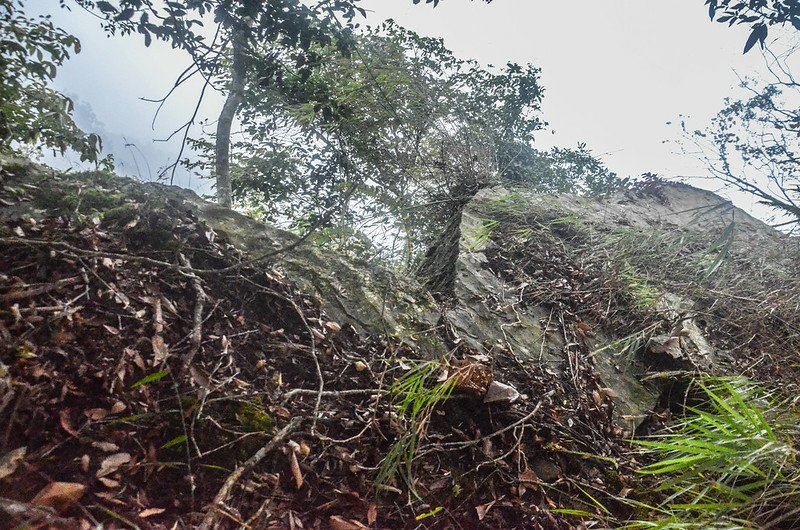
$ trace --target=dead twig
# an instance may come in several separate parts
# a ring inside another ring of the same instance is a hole
[[[287,392],[283,395],[283,403],[297,396],[317,396],[337,398],[361,395],[381,395],[388,394],[389,390],[375,389],[359,389],[335,391],[326,391],[320,392],[319,390],[309,389],[295,389]]]
[[[0,497],[0,511],[4,512],[14,520],[24,520],[25,522],[17,528],[27,528],[31,527],[36,523],[42,524],[47,523],[63,525],[69,525],[72,521],[60,518],[53,509],[23,502],[3,497]]]
[[[57,241],[39,240],[30,238],[8,237],[1,237],[0,244],[11,244],[37,246],[53,248],[71,252],[77,255],[88,257],[94,257],[125,260],[132,262],[138,262],[163,267],[170,269],[181,269],[181,266],[171,263],[142,256],[101,251],[94,251],[80,248],[61,241]]]
[[[464,448],[477,445],[526,423],[529,420],[538,412],[544,400],[540,400],[531,412],[522,418],[511,424],[499,430],[489,434],[479,439],[462,442],[454,442],[438,444],[431,450],[446,448]],[[431,451],[420,454],[426,454]],[[552,391],[547,393],[551,394]]]
[[[195,505],[195,494],[196,486],[195,477],[192,466],[192,458],[190,441],[194,442],[193,436],[190,439],[190,434],[186,424],[185,413],[182,402],[182,397],[176,380],[170,371],[171,383],[175,394],[183,435],[186,439],[184,444],[186,456],[187,474],[190,485],[190,500],[193,510]]]
[[[319,360],[317,356],[316,341],[315,335],[302,310],[293,300],[282,294],[266,286],[261,285],[246,277],[242,276],[244,280],[261,289],[268,294],[281,300],[289,304],[295,311],[303,323],[309,336],[311,350],[310,354],[314,363],[318,381],[317,397],[314,409],[311,432],[316,434],[316,423],[318,418],[324,387],[324,380]]]
[[[193,326],[190,341],[191,347],[184,361],[181,371],[181,376],[183,376],[201,347],[202,339],[202,328],[204,304],[208,297],[203,289],[201,280],[196,274],[189,272],[185,272],[192,285],[196,295],[193,317]],[[182,265],[188,270],[193,270],[190,261],[181,253],[179,253],[179,259]]]
[[[270,441],[231,473],[215,497],[213,502],[197,530],[210,530],[217,527],[220,511],[224,506],[233,488],[243,475],[248,472],[263,460],[266,456],[284,442],[288,437],[297,427],[302,420],[298,417],[294,417],[286,426],[276,433]]]
[[[25,290],[13,290],[10,292],[0,296],[0,302],[6,303],[19,300],[35,297],[52,291],[61,289],[65,287],[79,283],[81,280],[81,276],[76,276],[67,278],[48,284],[30,288]]]

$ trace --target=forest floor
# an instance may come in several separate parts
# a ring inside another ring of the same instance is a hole
[[[254,262],[185,207],[157,197],[111,199],[90,191],[74,196],[59,190],[60,214],[6,216],[0,228],[0,512],[0,528],[241,528],[354,530],[366,528],[539,529],[604,528],[609,520],[626,521],[654,497],[653,482],[637,473],[645,458],[614,419],[613,392],[602,384],[587,355],[570,357],[565,371],[557,372],[540,363],[500,352],[491,359],[471,349],[441,326],[441,340],[451,351],[435,361],[391,334],[366,333],[330,317],[279,265]],[[0,204],[12,211],[46,192],[25,179],[26,167],[6,167],[0,175]],[[493,380],[513,387],[520,396],[487,403],[484,396]],[[791,376],[796,370],[778,358],[752,366],[770,378],[779,367]],[[566,263],[561,275],[575,276],[580,263]],[[668,408],[653,416],[654,426],[669,419]],[[534,256],[537,247],[518,249]]]
[[[608,500],[638,490],[636,455],[612,422],[607,396],[589,392],[577,404],[569,396],[593,379],[589,370],[569,380],[533,364],[520,367],[518,359],[496,359],[487,376],[486,360],[455,343],[447,364],[427,362],[405,345],[380,336],[359,336],[351,326],[333,322],[277,268],[242,262],[242,255],[187,212],[174,208],[166,232],[144,210],[132,216],[22,218],[3,224],[0,252],[0,509],[10,515],[0,527],[22,528],[148,528],[582,528],[586,513],[601,513],[598,496],[612,509],[629,510]],[[488,376],[513,385],[523,396],[515,402],[482,403]],[[0,187],[0,199],[6,206],[25,199],[25,187]],[[404,398],[397,386],[420,383],[420,394],[399,413]],[[426,394],[426,389],[444,392],[446,399]],[[583,519],[570,516],[571,509],[585,513]]]

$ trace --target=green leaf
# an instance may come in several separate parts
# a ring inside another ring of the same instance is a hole
[[[581,510],[575,509],[554,509],[550,510],[550,512],[558,514],[586,518],[595,518],[598,516],[593,513]]]
[[[108,2],[106,1],[101,0],[96,3],[96,7],[105,13],[115,12],[116,8]]]
[[[132,17],[135,12],[136,11],[132,8],[126,8],[118,15],[115,18],[116,21],[124,21],[128,20]]]
[[[764,48],[764,43],[768,33],[768,29],[766,25],[761,24],[754,27],[745,45],[744,49],[743,54],[745,54],[757,43],[755,42],[760,42],[761,47]]]
[[[707,2],[709,6],[709,16],[711,21],[713,21],[717,7],[717,0],[710,0]]]
[[[160,447],[163,449],[167,449],[185,443],[188,439],[186,435],[181,435],[169,441]]]
[[[167,376],[170,373],[167,371],[161,371],[156,373],[147,376],[134,383],[131,387],[132,389],[152,383],[160,380]]]

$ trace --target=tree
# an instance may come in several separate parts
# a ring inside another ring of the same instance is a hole
[[[315,61],[313,47],[335,44],[340,53],[347,53],[351,36],[352,22],[357,14],[366,15],[366,11],[358,6],[359,0],[321,0],[313,5],[297,0],[170,0],[163,3],[150,0],[74,0],[81,6],[101,15],[109,32],[126,34],[141,33],[147,46],[156,37],[188,52],[193,59],[193,67],[180,75],[176,85],[197,73],[205,76],[209,83],[224,78],[227,97],[217,123],[215,162],[218,202],[224,206],[231,206],[230,155],[230,128],[238,112],[248,73],[256,66],[250,55],[255,46],[267,44],[276,52],[290,54],[298,68],[309,70]],[[212,15],[218,29],[211,38],[200,30],[208,16]],[[185,140],[195,117],[183,126]],[[440,0],[425,0],[436,6]],[[345,27],[341,26],[338,16],[345,20]]]
[[[705,0],[705,4],[708,5],[710,17],[712,21],[716,18],[717,22],[726,23],[730,26],[737,24],[751,24],[752,29],[744,47],[745,54],[758,42],[763,49],[767,38],[769,26],[790,24],[796,29],[800,29],[800,3],[796,0]]]
[[[505,147],[505,157],[507,161],[502,170],[503,177],[510,182],[527,186],[541,192],[568,193],[596,196],[600,196],[628,188],[631,179],[620,177],[610,170],[597,158],[591,152],[585,143],[579,143],[575,149],[555,147],[548,151],[542,151],[526,144],[517,144]]]
[[[523,172],[541,170],[548,155],[540,152],[535,167],[519,153],[531,154],[534,134],[544,126],[539,109],[542,93],[538,68],[509,64],[502,68],[489,68],[455,57],[439,39],[425,38],[389,22],[374,29],[363,30],[355,39],[349,57],[332,48],[319,48],[313,68],[297,68],[291,58],[266,45],[254,51],[254,61],[270,67],[254,74],[261,83],[248,82],[243,100],[241,120],[243,135],[232,147],[233,197],[254,214],[289,227],[321,227],[317,239],[371,257],[380,254],[409,269],[446,221],[481,188],[505,179],[527,184],[541,184],[542,191],[567,191],[567,181],[574,182],[573,191],[583,187],[592,177],[613,176],[585,151],[555,150],[548,174],[537,181]],[[193,166],[204,171],[213,166],[214,138],[196,139],[193,144],[207,155]],[[557,170],[562,181],[558,187],[547,181]],[[257,56],[270,56],[270,61],[257,60]]]
[[[334,46],[316,48],[313,67],[297,66],[290,55],[267,44],[254,51],[254,61],[264,69],[252,73],[260,82],[247,82],[241,121],[244,137],[233,145],[234,197],[268,219],[293,226],[320,226],[336,240],[364,246],[368,240],[387,246],[400,241],[406,265],[410,265],[419,249],[427,243],[425,229],[435,230],[435,218],[448,215],[453,206],[467,201],[475,191],[497,176],[494,144],[504,136],[529,140],[543,123],[537,113],[541,93],[537,68],[512,65],[491,71],[455,57],[440,40],[421,37],[390,22],[377,29],[366,29],[352,42],[352,54],[342,55]],[[205,170],[212,166],[213,142],[203,138],[196,143],[208,156],[200,164]]]
[[[58,69],[69,56],[80,51],[80,43],[77,38],[54,26],[46,15],[32,20],[24,12],[21,0],[0,0],[0,149],[10,149],[16,144],[41,145],[64,152],[70,148],[80,154],[80,160],[96,162],[101,148],[100,138],[94,134],[86,134],[77,127],[71,116],[73,105],[70,99],[49,87],[49,83],[55,78]]]
[[[170,42],[172,46],[187,51],[194,64],[178,76],[176,87],[193,75],[200,74],[206,78],[206,85],[217,83],[215,87],[228,93],[217,123],[217,146],[215,170],[219,203],[224,206],[231,206],[231,194],[229,152],[231,126],[237,114],[248,70],[253,66],[248,52],[255,43],[269,43],[291,51],[298,66],[307,63],[308,52],[313,45],[328,45],[336,38],[341,49],[346,49],[347,32],[335,32],[334,19],[339,15],[350,22],[358,12],[365,13],[356,4],[359,0],[329,0],[310,7],[299,0],[171,0],[163,3],[150,0],[117,0],[113,2],[98,0],[74,0],[77,4],[102,16],[107,30],[111,33],[131,34],[135,32],[143,35],[145,45],[149,46],[154,38]],[[210,15],[218,28],[211,37],[202,30]],[[185,139],[196,115],[178,130],[183,130]]]
[[[769,53],[770,61],[768,65],[773,75],[772,81],[762,85],[750,80],[743,81],[741,86],[750,94],[742,99],[728,98],[723,109],[716,115],[708,129],[691,131],[683,124],[685,133],[701,148],[706,162],[713,175],[734,188],[752,195],[777,213],[779,225],[797,227],[800,223],[800,87],[791,72],[786,60],[797,50],[793,49],[779,56]]]

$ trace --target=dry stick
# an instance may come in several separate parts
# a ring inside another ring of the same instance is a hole
[[[36,287],[21,291],[13,290],[6,294],[0,296],[0,302],[8,302],[30,298],[44,294],[45,294],[51,291],[60,289],[64,287],[78,283],[81,279],[80,275],[59,280],[53,283]]]
[[[367,395],[386,394],[390,391],[382,389],[358,389],[335,391],[323,391],[308,389],[294,389],[283,394],[283,403],[296,396],[322,395],[324,397],[331,397],[336,398],[357,395]]]
[[[527,422],[530,419],[538,412],[542,405],[542,401],[539,401],[532,411],[524,417],[517,421],[497,431],[491,433],[479,439],[462,442],[454,442],[439,444],[438,443],[437,448],[463,448],[473,446],[499,435]]]
[[[294,417],[286,426],[276,433],[274,437],[263,447],[259,450],[240,466],[235,469],[229,476],[216,495],[212,504],[205,516],[198,530],[210,530],[217,527],[219,516],[218,512],[225,503],[230,495],[233,488],[240,478],[258,464],[272,451],[281,444],[291,434],[301,421],[300,417]]]
[[[187,461],[186,462],[190,486],[190,501],[193,510],[195,506],[195,496],[196,484],[192,466],[192,458],[189,434],[185,418],[185,414],[183,409],[182,400],[176,379],[170,371],[170,377],[177,401],[178,411],[180,415],[180,419],[184,437],[186,437],[185,444],[184,442]]]
[[[96,257],[125,260],[135,262],[139,262],[171,269],[182,269],[182,267],[168,262],[140,256],[101,251],[95,251],[82,249],[61,241],[53,241],[14,237],[1,237],[0,243],[50,247],[64,249],[79,255],[90,257]]]
[[[190,366],[195,356],[200,349],[202,340],[202,330],[204,303],[208,297],[203,289],[200,279],[195,273],[184,273],[189,277],[196,294],[196,298],[193,315],[193,329],[190,340],[191,348],[185,359],[181,370],[180,377],[182,377]],[[192,267],[188,259],[181,253],[179,253],[179,258],[183,266],[189,271]]]

